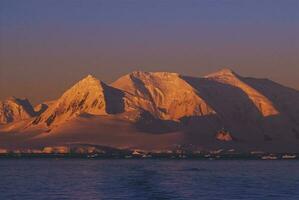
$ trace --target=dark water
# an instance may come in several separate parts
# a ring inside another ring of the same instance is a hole
[[[242,199],[246,200],[250,199],[254,200],[261,199],[277,199],[281,200],[294,199],[299,199],[299,161],[201,161],[179,160],[97,160],[63,159],[59,160],[51,159],[30,159],[10,160],[0,159],[0,200],[27,199],[110,199],[199,199],[203,200],[208,199],[214,200],[221,199]]]

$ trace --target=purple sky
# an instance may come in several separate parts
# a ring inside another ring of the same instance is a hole
[[[144,1],[140,0],[47,0],[28,0],[24,1],[14,0],[0,0],[0,101],[8,96],[27,97],[34,103],[57,98],[62,92],[87,74],[92,74],[96,77],[108,83],[125,74],[134,70],[155,71],[168,71],[181,73],[186,75],[201,76],[224,67],[229,67],[241,75],[257,77],[266,77],[288,86],[299,89],[299,0],[252,0],[248,1],[230,0],[163,0]]]

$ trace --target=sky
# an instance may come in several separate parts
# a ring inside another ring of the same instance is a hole
[[[230,68],[241,75],[262,78],[268,78],[290,87],[299,89],[299,0],[252,0],[248,1],[232,0],[90,0],[28,0],[24,1],[14,0],[0,0],[0,101],[10,96],[26,97],[35,104],[58,98],[62,93],[76,82],[89,74],[91,74],[109,84],[122,75],[129,73],[135,70],[150,71],[168,71],[193,76],[202,76],[225,67]]]

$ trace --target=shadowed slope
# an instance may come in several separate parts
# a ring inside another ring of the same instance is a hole
[[[125,105],[124,101],[125,97],[125,93],[124,92],[120,90],[109,86],[105,84],[102,85],[104,94],[104,99],[106,103],[106,105],[105,109],[107,114],[117,114],[125,112]]]
[[[243,78],[243,81],[254,88],[258,91],[265,95],[267,98],[271,100],[280,113],[289,117],[289,119],[298,124],[299,124],[299,91],[296,90],[291,88],[286,87],[267,79],[245,78]]]
[[[291,141],[298,136],[297,132],[296,112],[298,104],[296,91],[291,94],[290,93],[289,89],[278,87],[272,81],[272,84],[260,83],[264,80],[255,79],[255,83],[250,79],[244,78],[227,69],[225,69],[207,76],[204,78],[199,78],[185,77],[184,79],[197,89],[202,98],[206,100],[215,110],[220,117],[220,120],[226,129],[232,131],[233,135],[237,135],[237,139],[248,142],[251,141],[272,143],[274,141]],[[291,98],[292,108],[290,105],[287,98]],[[288,119],[286,115],[291,116],[292,120]],[[276,94],[268,94],[272,92]],[[275,99],[275,95],[279,100]],[[289,113],[287,115],[283,112]],[[280,104],[284,101],[283,105]]]
[[[217,127],[217,130],[214,129],[214,133],[222,128],[228,129],[237,139],[242,140],[260,140],[263,138],[261,126],[261,121],[263,117],[259,111],[253,103],[249,98],[247,94],[240,89],[227,84],[223,84],[219,82],[212,79],[189,77],[181,77],[195,88],[198,90],[199,95],[215,109],[218,116],[208,120],[211,127]],[[190,132],[195,132],[203,127],[203,123],[196,122],[200,119],[193,119],[191,125],[190,122],[187,126]]]
[[[283,86],[274,82],[270,80],[265,79],[243,78],[243,81],[250,85],[257,90],[265,95],[269,99],[271,100],[280,113],[280,115],[273,117],[267,119],[267,124],[268,122],[269,129],[273,130],[277,135],[281,135],[290,139],[295,139],[299,140],[299,91],[294,89]]]
[[[229,69],[224,69],[206,76],[204,77],[210,79],[211,79],[221,83],[230,85],[234,87],[236,87],[242,90],[254,104],[262,114],[264,116],[268,116],[275,115],[279,114],[279,113],[270,100],[261,93],[259,93],[259,92],[242,81],[242,77],[241,77]]]

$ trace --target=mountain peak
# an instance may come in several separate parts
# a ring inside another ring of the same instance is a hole
[[[96,78],[93,76],[89,74],[90,75],[88,75],[79,82],[85,82],[96,83],[100,83],[100,81]]]
[[[132,77],[141,77],[146,76],[150,73],[148,72],[147,72],[139,70],[136,70],[128,74],[127,75],[127,76]]]
[[[93,75],[89,74],[88,74],[85,79],[95,79],[95,77]]]
[[[128,75],[131,77],[137,77],[142,79],[145,78],[145,79],[152,78],[161,78],[161,79],[177,77],[179,76],[179,74],[170,72],[150,72],[138,71],[134,71]]]
[[[248,96],[248,97],[260,112],[263,116],[268,116],[275,115],[279,114],[279,111],[277,110],[269,99],[254,88],[243,81],[244,79],[230,69],[223,69],[219,71],[206,76],[205,77],[205,78],[211,79],[218,82],[238,88]]]
[[[224,68],[220,70],[219,71],[219,72],[224,73],[236,73],[230,68]]]
[[[87,76],[76,83],[66,92],[70,91],[69,92],[71,91],[76,93],[77,92],[89,91],[92,90],[92,91],[97,90],[102,90],[102,88],[105,83],[104,83],[91,75],[87,75]]]
[[[86,113],[94,115],[105,115],[111,113],[121,112],[122,106],[122,96],[121,92],[115,90],[101,81],[95,78],[91,75],[87,76],[78,82],[69,89],[52,105],[41,115],[41,119],[37,119],[37,123],[41,122],[45,122],[49,126],[53,124],[59,124],[71,119],[83,113]],[[114,106],[111,109],[111,104]],[[110,99],[110,101],[107,100]]]
[[[65,96],[76,96],[77,94],[94,93],[98,93],[98,92],[103,90],[103,87],[104,83],[97,79],[92,76],[93,75],[89,75],[87,76],[76,83],[62,95]]]
[[[14,102],[15,103],[19,103],[20,104],[29,102],[30,101],[26,98],[20,98],[13,96],[11,96],[7,98],[6,101]]]
[[[10,96],[5,100],[10,101],[8,100],[14,101],[18,98],[14,96]]]
[[[131,94],[133,98],[129,100],[132,108],[140,108],[149,112],[154,116],[164,120],[178,120],[182,117],[187,116],[198,116],[212,113],[214,112],[200,96],[196,93],[195,89],[184,80],[177,73],[163,72],[150,72],[134,71],[132,73],[122,77],[115,81],[111,86]]]
[[[204,77],[210,78],[209,77],[227,76],[240,76],[231,69],[229,68],[224,68],[220,70],[210,74]]]

